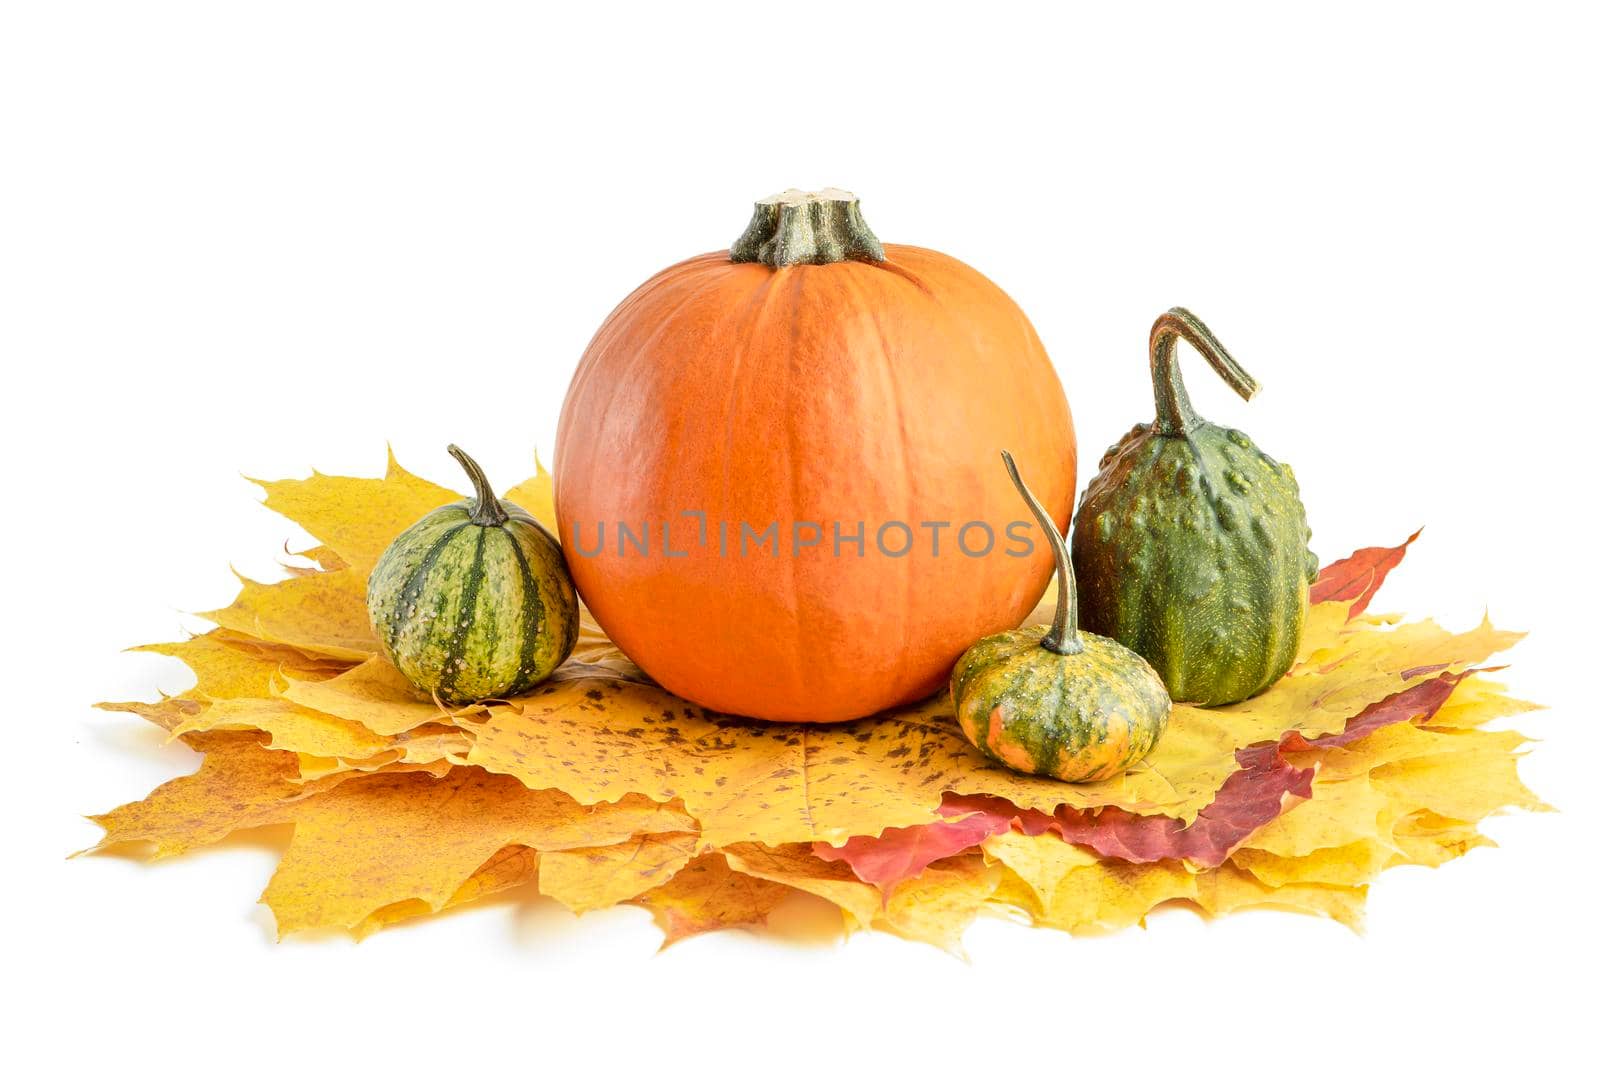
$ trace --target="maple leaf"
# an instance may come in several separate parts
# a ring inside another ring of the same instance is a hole
[[[473,768],[460,768],[441,779],[415,773],[357,777],[293,805],[294,838],[261,898],[275,914],[280,934],[316,927],[356,928],[377,910],[401,901],[418,901],[435,911],[445,906],[474,872],[508,845],[522,845],[542,851],[583,848],[626,842],[640,830],[663,832],[693,828],[681,812],[636,798],[605,806],[584,806],[558,791],[527,791],[513,780]]]
[[[377,735],[396,736],[430,723],[446,722],[471,713],[466,709],[445,709],[422,694],[383,656],[376,656],[335,676],[321,679],[289,679],[283,690],[284,700],[321,714],[361,725]]]
[[[297,554],[324,562],[329,559],[348,568],[363,582],[393,539],[431,510],[471,496],[430,482],[403,469],[390,449],[384,477],[375,479],[313,473],[310,478],[297,480],[253,481],[267,491],[265,505],[299,525],[322,543],[317,549]],[[536,474],[506,492],[503,497],[524,508],[553,534],[557,534],[551,475],[535,457]]]
[[[1313,605],[1328,601],[1348,602],[1347,618],[1352,619],[1364,612],[1386,577],[1403,559],[1407,549],[1421,534],[1420,528],[1400,545],[1392,548],[1364,548],[1323,568],[1309,590]]]
[[[615,844],[545,853],[541,856],[539,883],[540,892],[553,898],[575,913],[609,907],[635,898],[666,883],[695,858],[699,850],[699,838],[695,832],[678,832],[638,836]]]
[[[771,882],[779,883],[823,899],[837,906],[847,922],[847,929],[869,927],[881,911],[882,895],[857,880],[847,864],[832,862],[817,855],[810,846],[800,843],[776,847],[745,843],[727,847],[720,852],[730,869]]]
[[[1424,809],[1413,812],[1397,822],[1392,829],[1393,838],[1406,863],[1437,867],[1446,862],[1457,858],[1474,848],[1494,845],[1494,841],[1479,833],[1475,821],[1450,819]]]
[[[820,842],[812,846],[813,854],[822,859],[845,862],[860,880],[887,892],[904,879],[914,877],[935,861],[958,854],[1009,828],[1012,820],[1012,814],[975,809],[951,813],[940,810],[957,818],[911,827],[890,829],[877,836],[854,836],[839,847]]]
[[[1196,873],[1193,902],[1214,918],[1243,909],[1268,907],[1330,918],[1356,931],[1360,931],[1366,887],[1307,884],[1267,885],[1228,862],[1215,869]]]
[[[501,849],[468,878],[451,896],[444,908],[454,908],[534,882],[537,878],[539,854],[536,850],[520,845],[510,845]],[[392,903],[376,910],[363,921],[351,928],[351,933],[358,941],[386,927],[433,914],[436,910],[426,901],[412,899]]]
[[[344,662],[319,658],[293,646],[265,643],[238,632],[220,628],[181,641],[142,645],[130,651],[154,653],[178,659],[196,675],[195,685],[179,696],[202,700],[266,696],[279,679],[314,680],[329,678],[349,666]]]
[[[91,849],[98,851],[122,843],[149,842],[158,858],[219,841],[238,830],[288,822],[284,813],[296,800],[337,784],[332,780],[312,786],[291,781],[298,767],[294,754],[265,749],[262,735],[248,732],[214,732],[189,740],[189,744],[204,754],[199,770],[160,785],[146,799],[125,805],[91,819],[104,830],[104,838]]]
[[[1191,898],[1195,892],[1194,874],[1174,860],[1141,865],[1101,859],[1090,850],[1064,841],[1053,835],[1029,835],[1014,830],[984,842],[983,851],[1018,877],[1033,897],[1027,909],[1037,923],[1078,933],[1119,929],[1139,922],[1157,905],[1173,899]]]
[[[726,928],[764,925],[771,913],[789,894],[789,887],[732,870],[723,856],[711,854],[692,861],[664,884],[639,896],[635,902],[650,910],[665,933],[664,947],[689,936]]]
[[[268,736],[266,747],[314,756],[359,760],[371,758],[395,748],[395,740],[375,734],[359,724],[314,712],[286,701],[270,698],[232,698],[215,702],[186,718],[172,733],[173,737],[214,730],[256,730]]]
[[[918,875],[897,885],[887,899],[879,925],[904,937],[929,943],[954,954],[961,955],[961,936],[998,889],[1002,873],[999,866],[988,864],[983,857],[968,854],[948,858],[932,864]]]
[[[271,644],[292,647],[312,655],[339,660],[365,661],[379,651],[379,644],[371,631],[365,601],[365,577],[348,568],[330,572],[319,572],[268,585],[240,576],[242,587],[234,602],[226,608],[200,613],[201,618]]]
[[[364,581],[392,540],[432,509],[461,500],[463,496],[404,471],[390,450],[385,476],[381,479],[334,476],[315,472],[311,478],[301,480],[253,481],[267,491],[265,506],[286,516],[322,542],[324,547]]]
[[[1217,866],[1256,829],[1280,817],[1287,797],[1311,798],[1313,771],[1294,767],[1282,759],[1275,746],[1261,745],[1242,750],[1236,755],[1240,768],[1225,781],[1215,798],[1187,825],[1169,816],[1139,816],[1112,807],[1092,813],[1070,808],[1059,809],[1048,828],[1066,841],[1086,846],[1102,856],[1145,863],[1168,859],[1183,859],[1207,866]]]
[[[1407,810],[1426,810],[1447,818],[1475,822],[1508,808],[1517,807],[1532,811],[1549,810],[1520,780],[1516,762],[1526,738],[1514,732],[1475,732],[1446,739],[1438,736],[1438,743],[1429,753],[1388,762],[1370,772],[1373,784]]]

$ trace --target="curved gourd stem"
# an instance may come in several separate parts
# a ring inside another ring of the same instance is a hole
[[[469,515],[471,522],[481,526],[501,526],[509,520],[509,514],[497,498],[480,466],[459,447],[452,444],[447,449],[466,472],[473,485],[475,499],[470,506]]]
[[[1218,375],[1244,399],[1248,400],[1260,389],[1257,381],[1233,359],[1204,323],[1185,308],[1174,307],[1155,321],[1150,336],[1150,364],[1156,404],[1156,431],[1165,436],[1183,436],[1201,421],[1192,408],[1176,359],[1175,346],[1181,336],[1206,358]]]
[[[880,262],[887,259],[882,246],[862,217],[859,200],[854,194],[833,187],[816,192],[792,190],[756,201],[754,214],[743,235],[730,246],[730,259],[735,263],[758,262],[777,269],[799,265],[824,265],[849,260]]]
[[[1045,533],[1053,554],[1059,586],[1055,616],[1051,629],[1041,641],[1043,647],[1058,654],[1073,654],[1081,652],[1084,646],[1078,630],[1078,610],[1075,577],[1064,539],[1056,527],[1054,521],[1037,498],[1022,480],[1012,457],[1006,450],[1001,454],[1011,479]]]

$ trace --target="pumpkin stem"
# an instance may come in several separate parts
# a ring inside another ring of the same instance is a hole
[[[863,219],[856,195],[832,187],[813,193],[793,189],[756,201],[754,214],[745,231],[730,249],[730,259],[735,263],[758,262],[777,269],[804,264],[829,264],[849,260],[880,262],[886,259],[883,247]]]
[[[1176,342],[1180,336],[1202,354],[1220,377],[1247,402],[1259,389],[1257,381],[1235,361],[1205,324],[1186,309],[1175,306],[1155,321],[1150,336],[1150,364],[1156,403],[1156,429],[1161,435],[1181,437],[1201,421],[1192,408],[1176,358]]]
[[[510,516],[493,491],[482,468],[458,446],[451,444],[448,450],[466,472],[473,486],[475,497],[469,509],[469,519],[475,524],[486,527],[501,526],[509,520]]]
[[[1078,610],[1075,577],[1065,542],[1051,517],[1037,498],[1022,480],[1010,452],[1003,450],[1001,454],[1011,480],[1022,496],[1045,533],[1052,551],[1058,578],[1058,596],[1054,621],[1050,630],[1042,640],[1041,645],[1052,652],[1063,654],[1073,654],[1081,652],[1085,648],[1078,629]]]

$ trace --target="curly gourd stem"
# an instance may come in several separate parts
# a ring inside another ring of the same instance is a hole
[[[471,522],[481,526],[501,526],[511,518],[494,493],[481,467],[459,447],[452,444],[447,449],[466,472],[473,485],[475,499],[470,506],[469,515]]]
[[[1156,404],[1156,431],[1163,435],[1181,437],[1202,421],[1193,410],[1176,360],[1175,345],[1181,336],[1206,358],[1218,375],[1244,399],[1249,400],[1259,388],[1257,381],[1233,359],[1204,323],[1185,308],[1174,307],[1155,321],[1150,336],[1150,364]]]
[[[1053,554],[1059,586],[1055,617],[1051,628],[1040,644],[1052,652],[1063,654],[1080,653],[1084,647],[1078,628],[1078,610],[1075,577],[1065,542],[1054,521],[1037,498],[1023,481],[1009,452],[1003,450],[1001,454],[1011,479],[1045,533]]]

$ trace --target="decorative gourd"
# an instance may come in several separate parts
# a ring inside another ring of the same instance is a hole
[[[1018,771],[1047,775],[1069,782],[1100,781],[1124,771],[1150,753],[1166,727],[1172,704],[1156,672],[1135,653],[1108,638],[1078,630],[1078,598],[1067,548],[1053,520],[1022,480],[1010,453],[1002,453],[1006,470],[1048,538],[1058,577],[1058,600],[1053,624],[1008,631],[982,639],[958,660],[949,685],[959,723],[967,738],[985,755]]]
[[[1186,339],[1239,395],[1248,400],[1258,387],[1203,324],[1184,308],[1174,308],[1154,322],[1150,340],[1150,362],[1156,402],[1155,422],[1137,425],[1105,454],[1080,503],[1071,552],[1082,590],[1084,626],[1137,650],[1160,674],[1174,699],[1212,707],[1245,699],[1270,687],[1294,663],[1317,563],[1292,469],[1263,454],[1242,432],[1207,422],[1193,412],[1175,357],[1176,340]]]
[[[583,599],[607,634],[663,687],[713,709],[771,720],[838,722],[925,697],[942,687],[955,660],[974,639],[1021,622],[1049,581],[1049,563],[1038,555],[1008,555],[1007,525],[1026,517],[1001,472],[981,460],[1010,440],[1019,458],[1039,471],[1039,494],[1057,523],[1069,519],[1076,480],[1076,444],[1067,400],[1044,349],[1023,312],[990,280],[948,255],[915,247],[878,244],[851,193],[830,190],[768,197],[731,251],[700,255],[660,272],[617,307],[588,346],[564,403],[555,450],[556,510],[570,568]]]
[[[480,466],[453,444],[448,450],[467,472],[477,496],[433,510],[397,537],[381,557],[369,579],[367,598],[370,620],[390,659],[411,684],[447,703],[462,704],[520,693],[548,677],[570,654],[578,634],[578,601],[558,543],[525,509],[495,497]]]

